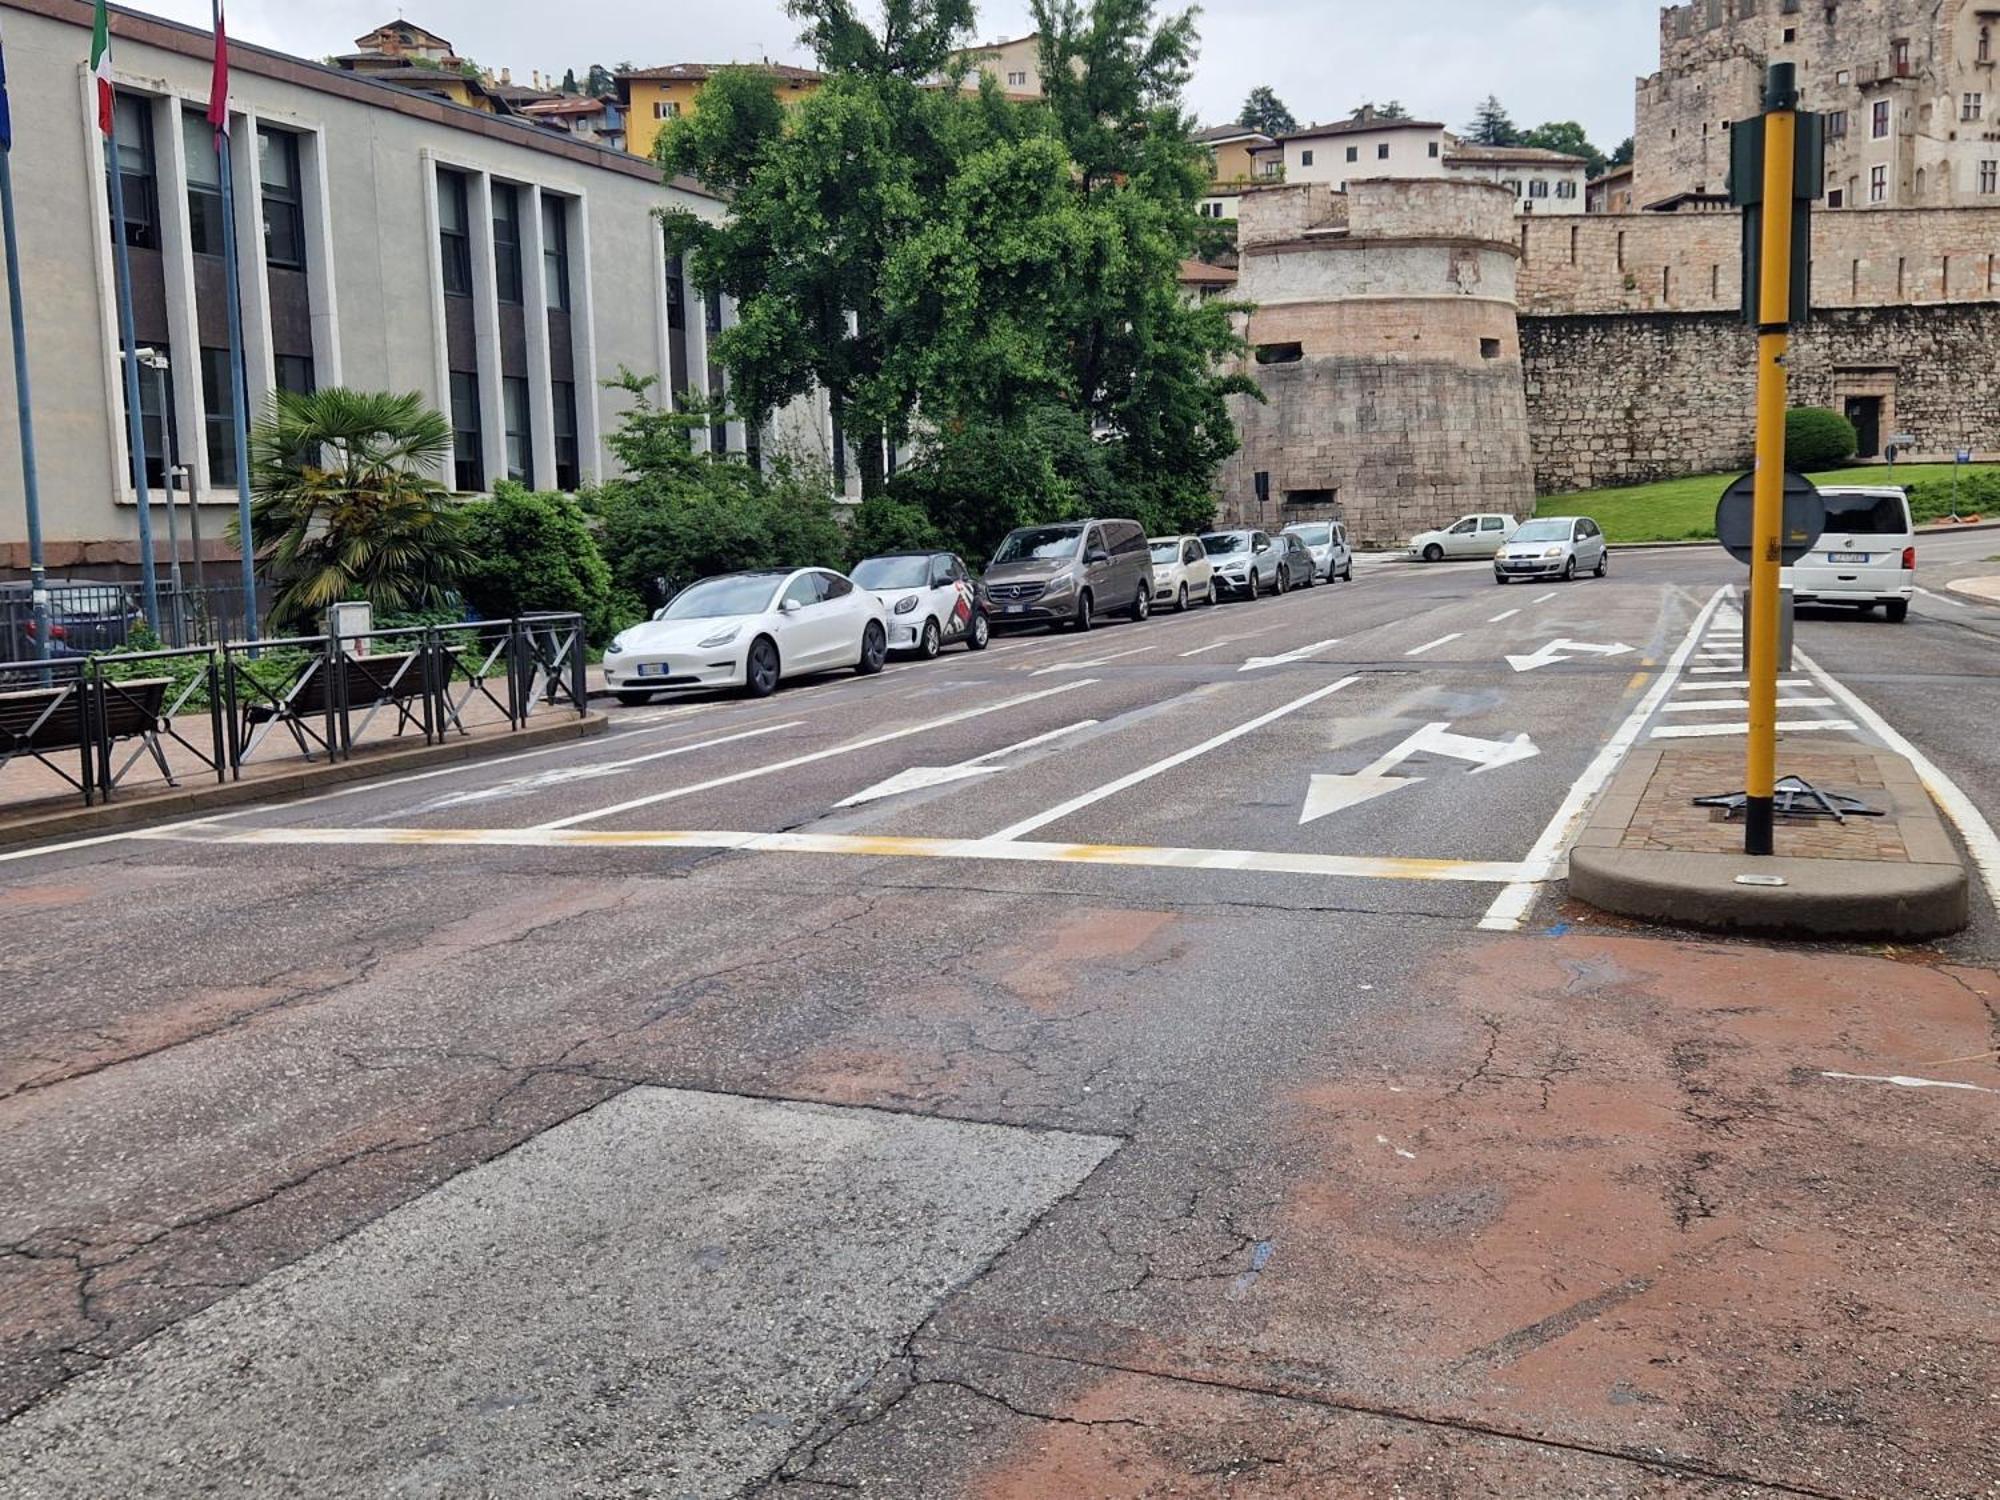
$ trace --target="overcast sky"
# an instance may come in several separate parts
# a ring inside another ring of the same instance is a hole
[[[1657,67],[1658,0],[1433,0],[1417,5],[1376,0],[1212,0],[1201,15],[1202,54],[1188,103],[1206,124],[1232,120],[1251,86],[1270,83],[1301,122],[1336,120],[1364,101],[1398,99],[1415,114],[1461,128],[1485,94],[1497,93],[1519,125],[1578,118],[1606,151],[1632,133],[1633,79]],[[400,10],[488,68],[510,67],[518,81],[537,68],[557,73],[592,63],[750,60],[758,57],[805,62],[781,0],[739,0],[723,5],[671,0],[407,0]],[[350,49],[352,40],[398,12],[395,0],[228,0],[231,33],[243,39],[314,58]],[[995,0],[979,12],[982,41],[1028,30],[1025,0]],[[136,8],[206,25],[210,0],[136,0]]]

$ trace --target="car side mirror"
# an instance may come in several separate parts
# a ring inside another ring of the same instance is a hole
[[[1110,553],[1102,548],[1093,548],[1086,553],[1085,562],[1089,565],[1099,565],[1110,562]]]
[[[789,616],[799,613],[802,608],[802,602],[796,599],[787,599],[780,605],[781,613]]]

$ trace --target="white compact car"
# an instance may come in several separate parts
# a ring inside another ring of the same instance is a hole
[[[1200,539],[1191,535],[1152,538],[1150,542],[1155,605],[1170,605],[1178,611],[1185,611],[1195,602],[1213,604],[1217,601],[1214,570]]]
[[[890,650],[914,651],[925,659],[934,659],[947,643],[963,642],[971,651],[983,651],[990,642],[991,624],[987,602],[960,557],[948,552],[911,552],[871,557],[856,565],[850,576],[857,587],[874,593],[889,613]]]
[[[1826,507],[1826,526],[1812,551],[1789,570],[1796,604],[1855,606],[1865,613],[1882,606],[1891,622],[1905,621],[1915,592],[1916,536],[1905,491],[1899,487],[1829,487],[1819,491]]]
[[[1299,537],[1314,558],[1315,578],[1330,582],[1338,580],[1353,581],[1353,560],[1345,526],[1337,522],[1303,522],[1286,526],[1285,532]]]
[[[684,590],[650,620],[618,634],[603,658],[606,682],[621,702],[632,705],[649,701],[657,690],[737,687],[758,698],[774,692],[782,679],[848,667],[865,675],[882,671],[888,650],[888,614],[876,596],[831,570],[804,569],[749,572],[711,577]]]
[[[1494,557],[1519,524],[1514,516],[1498,513],[1486,513],[1465,516],[1447,528],[1420,534],[1412,539],[1408,553],[1427,562],[1437,562],[1451,558]]]
[[[1516,530],[1494,558],[1495,581],[1504,585],[1516,579],[1574,579],[1581,571],[1604,577],[1608,569],[1608,547],[1599,525],[1589,517],[1553,517],[1528,521]]]

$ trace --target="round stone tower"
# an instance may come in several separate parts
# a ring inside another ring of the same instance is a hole
[[[1532,514],[1534,489],[1517,319],[1515,197],[1499,184],[1441,180],[1378,179],[1351,182],[1343,193],[1321,183],[1279,186],[1246,192],[1239,211],[1240,297],[1254,307],[1247,326],[1252,355],[1245,366],[1266,399],[1231,398],[1242,446],[1223,470],[1220,510],[1230,521],[1273,528],[1299,520],[1339,518],[1357,541],[1390,545],[1476,509]]]

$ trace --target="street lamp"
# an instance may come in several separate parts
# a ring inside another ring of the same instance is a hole
[[[155,372],[158,384],[164,451],[166,486],[166,503],[170,566],[170,586],[173,596],[174,646],[184,645],[186,635],[184,615],[185,601],[182,579],[175,497],[176,476],[186,472],[176,464],[169,384],[170,362],[165,352],[149,347],[143,347],[136,351],[137,362]]]

